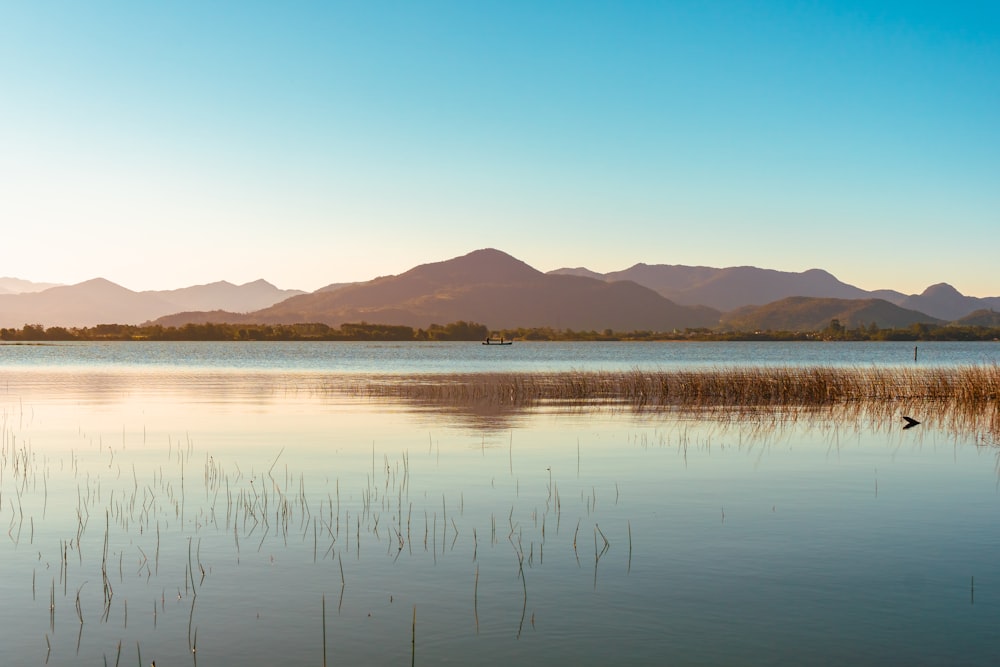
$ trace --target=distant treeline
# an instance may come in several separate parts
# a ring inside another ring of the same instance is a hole
[[[489,334],[487,326],[472,322],[459,321],[445,325],[432,324],[426,329],[395,325],[360,323],[346,323],[337,328],[318,323],[268,325],[224,324],[211,323],[199,324],[191,323],[180,326],[103,324],[92,327],[73,328],[26,325],[20,329],[0,328],[0,340],[9,341],[125,341],[134,340],[169,341],[436,341],[464,341],[485,339]]]
[[[865,327],[847,328],[834,319],[825,329],[814,331],[750,331],[720,330],[705,328],[688,328],[669,332],[647,331],[616,332],[608,328],[600,332],[588,331],[558,330],[549,328],[527,328],[505,329],[493,333],[509,339],[548,341],[819,341],[985,341],[1000,340],[1000,327],[941,325],[919,323],[903,328],[881,328],[873,324]]]
[[[917,324],[904,328],[884,329],[874,326],[847,328],[834,319],[825,329],[818,331],[727,331],[704,328],[690,328],[668,332],[644,331],[617,332],[610,329],[600,331],[578,331],[545,327],[490,330],[484,325],[472,322],[459,321],[444,325],[431,324],[427,329],[398,325],[359,323],[346,323],[337,328],[318,323],[268,325],[224,324],[188,324],[181,326],[103,324],[92,327],[73,328],[26,325],[22,329],[0,328],[0,341],[104,341],[127,340],[178,341],[477,341],[492,336],[512,340],[541,341],[908,341],[1000,341],[1000,327]]]

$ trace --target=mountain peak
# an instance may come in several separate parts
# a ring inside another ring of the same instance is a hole
[[[273,284],[262,278],[256,280],[242,284],[240,287],[248,287],[271,288],[276,288]]]
[[[942,282],[927,287],[920,295],[926,297],[940,298],[963,297],[963,295],[955,288],[949,284]]]
[[[900,303],[905,307],[924,312],[944,320],[956,320],[978,309],[993,306],[996,302],[992,299],[981,299],[963,295],[951,285],[946,283],[938,283],[925,289],[923,293],[907,297]]]
[[[448,260],[420,265],[406,272],[402,276],[423,278],[432,281],[460,281],[479,284],[501,282],[519,282],[536,279],[544,274],[512,256],[497,249],[485,248]]]
[[[102,287],[112,286],[121,287],[109,280],[102,277],[96,277],[76,284],[75,286],[104,286]]]
[[[103,294],[134,293],[133,291],[109,280],[101,277],[98,277],[69,286],[59,286],[45,291],[52,292],[53,290],[66,291],[72,290],[76,294]]]
[[[611,328],[617,330],[637,329],[663,331],[687,327],[713,326],[721,314],[710,308],[680,306],[664,298],[651,289],[630,281],[609,282],[578,276],[548,275],[505,253],[492,248],[485,248],[449,260],[421,265],[399,275],[383,277],[339,289],[304,295],[249,315],[262,323],[321,322],[332,325],[361,320],[425,327],[433,323],[463,320],[484,323],[497,327],[544,326],[584,330]]]

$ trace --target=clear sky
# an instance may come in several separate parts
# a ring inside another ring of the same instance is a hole
[[[497,247],[542,270],[576,265],[607,273],[639,262],[715,266],[750,265],[792,271],[821,268],[865,289],[892,288],[911,294],[941,280],[975,296],[1000,296],[1000,2],[978,2],[522,1],[135,2],[0,0],[0,275],[67,284],[101,276],[133,289],[166,289],[224,279],[239,283],[263,277],[282,288],[314,289],[330,283],[369,279],[487,247]]]

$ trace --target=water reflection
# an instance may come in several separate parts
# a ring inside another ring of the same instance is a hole
[[[577,664],[992,663],[999,647],[992,631],[1000,617],[997,450],[996,409],[963,411],[933,402],[846,403],[808,408],[639,406],[619,401],[540,400],[531,404],[382,399],[357,391],[364,378],[301,373],[147,372],[79,373],[61,370],[5,374],[0,399],[0,509],[7,535],[0,549],[0,624],[6,659],[15,664],[147,663],[168,664],[321,664],[324,657],[347,664],[573,662]],[[901,413],[920,417],[920,427],[903,432]]]

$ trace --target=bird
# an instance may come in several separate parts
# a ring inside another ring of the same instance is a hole
[[[908,416],[903,416],[904,421],[905,419],[906,425],[902,428],[905,430],[913,427],[921,423],[921,422]]]

